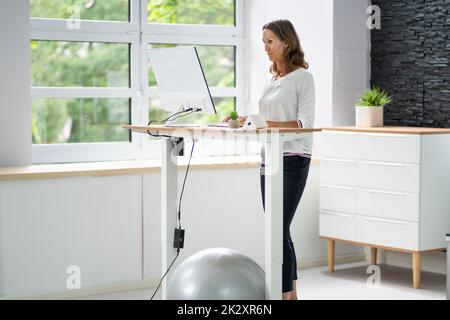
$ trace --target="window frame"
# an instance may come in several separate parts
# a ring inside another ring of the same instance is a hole
[[[148,123],[149,99],[158,96],[157,89],[148,87],[148,72],[149,66],[146,53],[149,43],[165,43],[211,45],[230,45],[235,46],[235,70],[236,86],[231,88],[211,88],[212,97],[229,97],[236,98],[236,110],[240,113],[245,113],[245,99],[246,85],[244,62],[244,0],[235,0],[236,26],[192,25],[180,24],[174,25],[151,23],[147,23],[147,10],[148,0],[129,0],[130,18],[129,22],[81,20],[81,29],[68,29],[66,19],[30,18],[30,40],[101,42],[130,44],[130,87],[31,87],[31,98],[129,98],[131,109],[131,123],[138,124]],[[131,142],[103,142],[48,144],[32,144],[32,163],[82,162],[93,161],[124,160],[154,158],[160,157],[160,141],[150,140],[143,134],[131,132]]]

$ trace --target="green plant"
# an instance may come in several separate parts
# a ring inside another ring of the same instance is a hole
[[[238,118],[238,113],[235,111],[231,111],[229,114],[230,118],[233,120],[239,119]]]
[[[357,106],[383,106],[392,102],[392,97],[388,95],[388,93],[387,92],[376,87],[371,88],[373,89],[367,90],[362,94],[361,99],[357,102]]]

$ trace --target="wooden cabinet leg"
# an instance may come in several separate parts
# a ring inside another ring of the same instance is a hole
[[[328,271],[330,272],[334,272],[334,267],[335,245],[335,241],[333,240],[328,240],[328,244],[327,242],[328,248],[327,247],[328,257]]]
[[[413,266],[413,287],[417,290],[420,286],[421,266],[421,256],[419,252],[415,252],[412,254]]]
[[[371,265],[376,265],[377,263],[377,249],[378,248],[374,247],[369,248],[371,249]]]

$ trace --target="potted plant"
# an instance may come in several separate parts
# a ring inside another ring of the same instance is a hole
[[[231,119],[229,120],[228,121],[228,126],[231,128],[239,128],[240,124],[239,117],[238,118],[238,113],[235,111],[231,111],[229,114],[229,115]]]
[[[355,105],[355,127],[379,127],[383,126],[383,107],[387,104],[392,103],[392,97],[388,95],[388,93],[374,86],[373,88],[364,92],[361,97],[359,102]]]

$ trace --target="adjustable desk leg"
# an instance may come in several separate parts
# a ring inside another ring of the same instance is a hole
[[[169,138],[161,138],[161,162],[161,220],[162,254],[162,277],[165,273],[176,255],[176,249],[173,248],[173,244],[174,230],[177,226],[177,163],[176,157],[172,157],[173,146]],[[167,284],[173,272],[174,265],[163,281],[161,289],[163,301],[167,298]]]
[[[282,237],[283,209],[283,156],[282,145],[279,141],[279,135],[270,137],[271,139],[265,143],[266,157],[265,196],[265,264],[266,288],[266,300],[280,300],[282,297],[282,267],[283,241]]]

